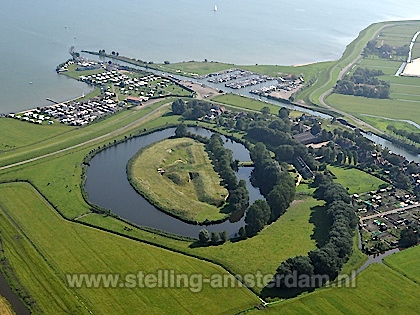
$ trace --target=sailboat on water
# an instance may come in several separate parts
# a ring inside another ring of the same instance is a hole
[[[217,11],[217,5],[214,6],[214,11]]]

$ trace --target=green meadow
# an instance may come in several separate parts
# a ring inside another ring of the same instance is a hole
[[[239,241],[232,240],[218,246],[197,246],[194,240],[183,239],[150,229],[138,227],[112,216],[94,213],[82,194],[82,162],[90,151],[137,133],[177,124],[180,118],[171,114],[169,105],[174,99],[168,98],[145,107],[128,109],[85,127],[78,128],[61,125],[39,126],[11,119],[0,118],[0,167],[53,152],[50,156],[0,171],[0,234],[4,251],[0,256],[6,258],[18,280],[11,278],[11,284],[25,289],[29,294],[27,299],[34,314],[92,314],[236,314],[253,308],[261,302],[251,290],[243,288],[211,288],[207,283],[200,292],[193,292],[187,288],[174,289],[154,288],[68,288],[66,274],[83,273],[124,275],[141,271],[155,273],[162,268],[189,275],[200,274],[207,278],[215,274],[223,275],[237,284],[231,274],[252,274],[273,275],[281,262],[292,256],[303,255],[323,244],[327,238],[329,225],[322,202],[311,197],[313,189],[303,182],[297,189],[297,197],[285,214],[254,237]],[[418,312],[420,247],[418,246],[387,257],[384,265],[373,264],[357,276],[355,288],[323,288],[287,301],[279,301],[269,305],[262,313],[283,314],[408,314]],[[392,121],[384,119],[411,120],[420,124],[419,110],[420,94],[417,90],[420,78],[394,77],[399,62],[374,58],[360,60],[360,66],[383,70],[385,74],[380,78],[391,83],[391,100],[380,100],[333,94],[326,98],[329,104],[360,118],[385,131],[388,122],[408,130],[413,130],[413,126],[401,121]],[[303,74],[306,79],[315,78],[313,86],[299,93],[301,98],[309,105],[317,104],[321,94],[333,86],[340,70],[357,57],[365,44],[384,24],[378,23],[362,31],[357,39],[349,45],[339,61],[303,66],[239,66],[243,69],[274,76],[284,73]],[[373,176],[353,168],[327,166],[351,195],[376,189],[384,182]],[[234,65],[212,62],[187,62],[178,64],[153,65],[159,69],[173,73],[204,74],[234,67]],[[413,30],[420,27],[420,23],[402,22],[383,29],[376,38],[397,46],[411,39]],[[280,107],[236,95],[228,94],[211,99],[229,107],[257,111],[268,105],[272,114],[277,114]],[[354,252],[342,271],[343,275],[360,267],[367,258],[357,249],[358,239],[355,235],[353,244]],[[166,161],[165,168],[176,166],[175,161],[191,158],[203,160],[203,155],[198,156],[176,148],[180,155],[162,156]],[[213,127],[224,134],[233,134],[232,130],[201,122],[198,124]],[[254,293],[261,293],[262,287],[253,287]],[[150,163],[149,168],[155,173],[157,166]],[[292,112],[290,116],[295,117],[300,113]],[[76,71],[72,69],[68,74],[75,75]],[[196,186],[188,188],[191,194]],[[420,55],[420,51],[416,47],[415,54]],[[12,181],[29,181],[25,182],[3,183]],[[244,134],[234,133],[240,138]]]
[[[245,287],[221,288],[213,288],[205,284],[199,292],[194,292],[193,284],[187,285],[183,284],[180,288],[131,288],[125,287],[109,288],[102,286],[91,288],[85,286],[74,288],[68,286],[66,274],[115,274],[123,276],[130,273],[137,274],[139,270],[147,274],[157,274],[159,269],[173,270],[175,274],[200,275],[205,279],[217,274],[232,278],[219,266],[160,248],[124,238],[62,219],[38,192],[25,183],[0,184],[0,212],[3,218],[0,222],[3,240],[6,245],[5,254],[16,272],[22,285],[28,289],[36,303],[36,313],[49,314],[68,313],[128,314],[139,312],[150,314],[209,314],[222,313],[231,314],[258,304],[260,300]]]
[[[14,315],[16,314],[13,310],[10,304],[7,300],[7,299],[1,296],[0,297],[0,314],[5,315]]]
[[[32,123],[9,118],[0,118],[0,152],[3,154],[9,151],[13,151],[19,148],[25,148],[32,144],[39,144],[48,140],[52,140],[60,135],[71,131],[76,128],[61,124],[49,125],[45,124],[41,125],[36,125]]]
[[[327,99],[329,104],[334,104],[334,107],[352,114],[363,120],[363,114],[374,115],[379,115],[383,117],[402,120],[410,120],[420,125],[419,105],[420,101],[399,100],[385,99],[375,99],[358,96],[354,96],[337,94],[332,94]]]
[[[270,305],[262,311],[255,311],[251,314],[329,314],[333,315],[338,314],[350,314],[359,315],[364,314],[368,315],[373,314],[418,314],[418,297],[420,293],[420,286],[387,267],[380,264],[373,264],[359,274],[354,283],[354,287],[328,288],[316,290],[314,293],[308,294],[289,300]]]
[[[396,254],[389,256],[385,259],[385,262],[388,266],[420,285],[420,274],[419,270],[420,260],[420,244],[418,246],[406,249]]]
[[[218,102],[232,107],[237,110],[242,108],[247,110],[256,111],[260,112],[263,107],[268,107],[271,114],[277,115],[279,110],[282,107],[261,101],[234,94],[223,94],[225,95],[220,95],[212,98],[212,101]],[[297,117],[302,115],[302,112],[295,111],[291,110],[289,115],[292,117]]]
[[[379,186],[387,183],[380,179],[374,176],[362,171],[355,168],[341,167],[336,166],[328,165],[328,169],[338,178],[334,180],[339,183],[345,187],[351,195],[352,194],[356,193],[358,194],[371,191],[373,190],[377,190]]]

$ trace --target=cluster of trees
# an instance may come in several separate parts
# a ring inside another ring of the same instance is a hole
[[[350,95],[361,96],[372,98],[380,98],[382,99],[389,98],[390,88],[390,83],[378,79],[377,76],[383,75],[383,72],[380,70],[372,70],[365,68],[357,68],[351,77],[347,75],[341,80],[339,80],[334,88],[334,92],[342,94]]]
[[[316,163],[313,157],[309,153],[307,147],[296,140],[292,137],[291,128],[291,123],[289,117],[289,111],[285,108],[281,108],[277,117],[272,116],[271,119],[264,119],[250,122],[247,130],[249,139],[254,142],[262,142],[271,150],[275,153],[275,159],[280,162],[294,163],[299,169],[299,165],[296,162],[297,157],[301,157],[311,169],[316,168]]]
[[[182,99],[176,99],[172,104],[172,110],[173,114],[177,115],[181,115],[187,119],[195,120],[204,116],[208,113],[212,106],[207,102],[197,100],[193,100],[185,103]]]
[[[276,284],[283,288],[288,287],[285,281],[288,275],[304,276],[320,280],[311,282],[313,286],[321,286],[328,280],[332,280],[337,277],[343,265],[352,253],[352,239],[357,223],[357,219],[353,208],[349,203],[350,197],[345,189],[339,184],[335,184],[328,175],[318,174],[315,182],[319,184],[316,193],[317,197],[326,201],[327,215],[331,221],[331,225],[327,241],[323,246],[308,253],[308,256],[298,256],[288,259],[278,267],[275,277]],[[305,287],[303,288],[295,288],[304,291],[312,288]]]
[[[199,240],[200,244],[206,245],[210,244],[217,245],[219,242],[224,243],[228,240],[228,235],[226,231],[225,231],[218,233],[214,231],[210,234],[208,230],[206,229],[201,229],[199,233]]]
[[[405,248],[407,248],[419,244],[420,240],[419,235],[420,227],[412,225],[401,231],[399,242],[399,246]]]
[[[245,220],[246,224],[245,231],[247,236],[252,236],[256,234],[267,224],[276,220],[286,211],[294,197],[295,193],[295,185],[294,181],[286,171],[283,171],[279,163],[271,157],[270,152],[263,143],[259,142],[249,151],[254,164],[254,168],[251,175],[251,182],[260,189],[261,194],[265,197],[267,201],[262,200],[258,200],[248,209]]]
[[[218,134],[213,134],[210,139],[206,144],[206,150],[211,160],[212,160],[215,171],[220,175],[225,185],[229,192],[228,201],[230,210],[234,211],[242,209],[248,205],[249,201],[249,196],[245,181],[243,180],[237,181],[235,171],[238,167],[238,161],[233,161],[232,151],[223,146],[223,141]]]
[[[420,142],[420,133],[418,132],[410,132],[406,130],[402,129],[398,129],[394,126],[392,125],[388,125],[386,129],[402,137],[404,137],[414,142],[419,144]]]
[[[373,40],[369,41],[364,49],[363,54],[366,56],[372,55],[376,55],[382,58],[390,59],[393,56],[402,56],[407,57],[409,52],[409,46],[410,45],[406,44],[400,47],[394,47],[387,44],[381,44],[378,48],[377,46],[377,42],[376,40]]]

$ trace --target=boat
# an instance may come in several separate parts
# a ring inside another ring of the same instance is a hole
[[[214,6],[214,11],[217,11],[217,5]]]

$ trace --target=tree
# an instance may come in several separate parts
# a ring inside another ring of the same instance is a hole
[[[243,226],[241,227],[240,228],[238,232],[239,237],[241,238],[245,238],[246,236],[246,231],[244,227]]]
[[[340,151],[337,155],[336,160],[337,162],[341,164],[342,163],[343,163],[344,156],[343,152]]]
[[[228,235],[225,229],[224,231],[219,233],[221,241],[224,243],[228,241]]]
[[[310,281],[314,273],[314,268],[311,263],[310,259],[306,256],[297,256],[295,257],[289,258],[280,265],[277,270],[276,274],[277,282],[281,288],[291,288],[303,290],[310,289],[312,281]],[[289,280],[297,280],[291,282]],[[299,283],[301,286],[299,288]],[[304,285],[306,287],[301,287]],[[291,279],[288,278],[291,277]]]
[[[411,226],[410,226],[405,229],[401,231],[401,233],[399,241],[399,245],[402,247],[408,247],[416,245],[419,241],[418,230],[417,231]]]
[[[285,174],[279,184],[275,185],[267,196],[267,203],[269,204],[271,212],[270,220],[273,221],[277,220],[281,215],[285,213],[290,204],[293,200],[295,195],[295,184],[292,178],[287,174]]]
[[[236,126],[235,124],[236,129],[240,130],[243,131],[241,130],[246,130],[247,126],[247,124],[245,120],[241,118],[238,118],[236,121]]]
[[[209,242],[210,240],[210,235],[208,231],[209,230],[203,229],[201,229],[199,233],[199,239],[200,243],[205,244]]]
[[[261,110],[261,112],[264,116],[268,116],[270,113],[271,112],[269,107],[268,106],[264,106]]]
[[[289,120],[289,115],[290,111],[286,108],[285,107],[281,107],[279,110],[278,114],[279,118],[280,118],[284,121]]]
[[[247,236],[252,236],[257,234],[269,221],[271,213],[270,208],[268,204],[265,200],[258,199],[249,207],[247,211],[245,220],[246,226],[245,228]]]
[[[175,131],[175,136],[178,137],[186,137],[184,136],[188,135],[188,130],[186,125],[184,124],[179,124]]]
[[[181,115],[186,111],[187,107],[185,103],[182,99],[176,99],[172,104],[172,110],[173,114],[177,115]]]
[[[312,135],[316,135],[320,133],[321,131],[321,124],[317,122],[316,121],[312,127],[311,127],[310,131]]]
[[[340,263],[337,259],[337,254],[333,246],[325,246],[321,248],[311,251],[308,255],[314,268],[314,273],[321,275],[329,275],[330,279],[334,279],[339,273],[341,267]]]
[[[211,240],[212,244],[217,244],[219,240],[219,234],[217,232],[213,231],[211,234]]]
[[[276,160],[280,161],[291,162],[294,158],[295,157],[295,153],[294,146],[289,144],[285,144],[283,145],[279,145],[275,150],[275,154]]]

